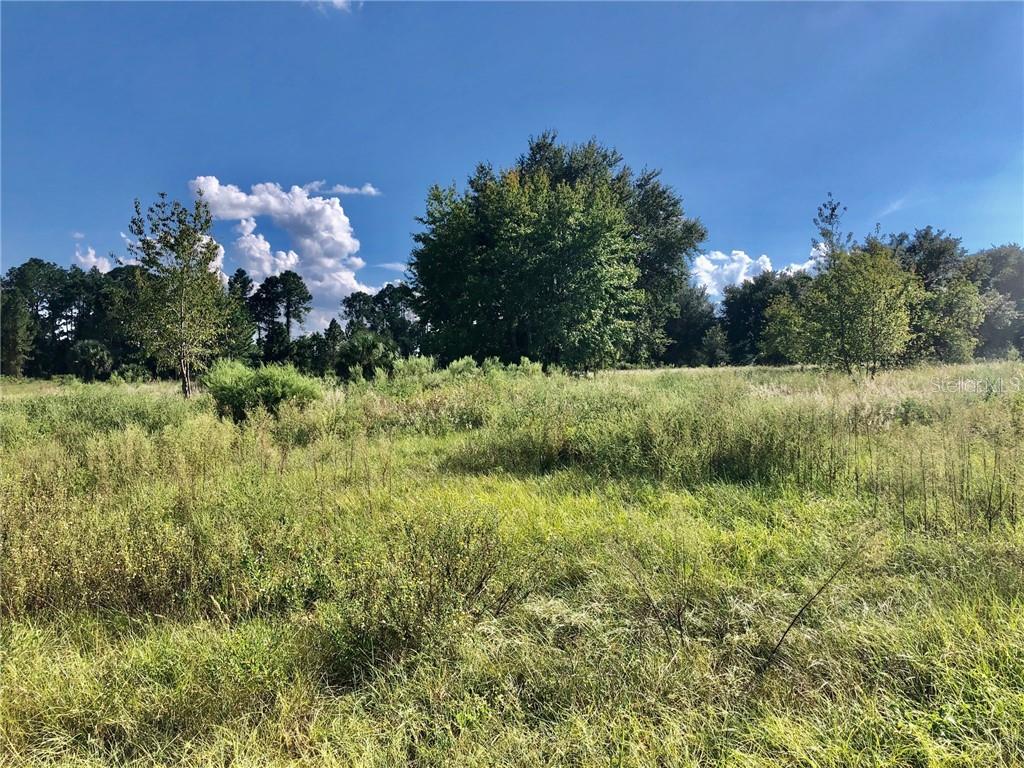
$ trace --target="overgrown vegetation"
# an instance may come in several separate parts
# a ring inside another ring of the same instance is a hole
[[[586,379],[540,374],[539,365],[461,362],[440,370],[429,359],[409,358],[389,376],[326,390],[302,407],[282,397],[274,417],[252,383],[258,372],[220,363],[206,378],[210,392],[184,401],[170,385],[15,383],[5,380],[0,405],[0,753],[8,764],[367,765],[499,765],[1016,766],[1024,759],[1024,372],[1019,362],[878,372],[875,378],[764,368],[609,373]],[[263,374],[296,383],[288,369],[264,368]]]

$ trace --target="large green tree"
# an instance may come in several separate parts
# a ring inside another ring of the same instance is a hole
[[[799,355],[804,358],[796,362],[813,362],[851,372],[866,369],[872,376],[881,368],[899,362],[911,340],[910,308],[915,299],[915,282],[901,267],[888,249],[872,248],[868,250],[838,251],[831,253],[828,266],[816,276],[798,301],[799,319],[790,332],[798,332],[800,341],[784,349],[789,356]],[[772,318],[792,322],[784,304],[773,306]],[[780,335],[777,328],[770,335],[777,340]]]
[[[175,369],[181,381],[183,395],[188,398],[193,392],[193,378],[220,349],[227,310],[226,296],[214,271],[220,249],[210,234],[212,221],[208,206],[200,195],[191,208],[176,201],[170,202],[163,192],[144,214],[138,199],[130,226],[135,241],[129,245],[129,251],[138,261],[149,279],[138,280],[137,310],[133,314],[133,326],[144,347],[162,364]]]
[[[674,316],[667,321],[665,329],[668,340],[668,345],[660,356],[660,361],[672,365],[696,366],[706,363],[703,344],[706,334],[718,325],[714,305],[709,298],[705,287],[686,283],[677,294]]]
[[[426,328],[428,345],[444,359],[495,356],[510,362],[523,356],[576,368],[595,368],[626,360],[646,360],[661,352],[666,342],[665,325],[676,310],[675,297],[688,278],[688,260],[706,234],[698,221],[684,217],[679,198],[650,171],[635,177],[617,153],[593,141],[572,147],[559,144],[553,132],[535,139],[511,169],[498,171],[487,165],[479,166],[464,191],[434,187],[430,192],[410,267],[417,312]]]
[[[284,270],[277,278],[280,287],[281,311],[284,320],[286,332],[286,338],[290,341],[292,337],[292,323],[302,323],[312,306],[312,296],[303,279],[299,274],[291,270]]]
[[[1005,355],[1013,349],[1024,355],[1024,250],[1018,244],[1007,244],[980,251],[966,258],[963,265],[963,274],[977,286],[981,296],[984,317],[979,330],[980,344],[979,354],[991,357]]]
[[[20,377],[23,373],[27,362],[32,354],[33,324],[27,301],[17,288],[0,286],[0,373],[9,376]]]

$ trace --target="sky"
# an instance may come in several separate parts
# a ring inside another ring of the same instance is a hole
[[[633,168],[657,168],[709,230],[693,273],[717,297],[727,283],[808,262],[815,208],[830,191],[849,208],[843,224],[854,233],[911,231],[929,224],[953,232],[971,250],[1024,239],[1024,3],[492,3],[100,3],[2,2],[0,261],[4,270],[31,257],[105,269],[127,255],[125,241],[134,198],[150,203],[159,192],[187,201],[201,188],[210,203],[227,273],[241,265],[259,278],[290,267],[304,276],[316,300],[307,328],[323,327],[352,290],[372,290],[401,277],[430,185],[462,184],[479,161],[507,167],[524,151],[529,137],[554,128],[567,143],[595,138],[618,149]]]

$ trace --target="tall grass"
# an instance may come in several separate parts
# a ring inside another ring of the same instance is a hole
[[[164,386],[79,385],[4,395],[0,406],[0,764],[349,765],[1017,765],[1024,761],[1024,545],[1019,523],[1024,486],[1024,399],[1020,366],[996,365],[895,371],[868,382],[797,370],[631,372],[580,379],[491,365],[440,371],[421,361],[390,380],[332,389],[304,407],[257,408],[240,420],[219,418],[211,397],[185,403]],[[848,562],[794,623],[800,609],[843,562]],[[950,387],[957,380],[1004,382],[1002,387]]]

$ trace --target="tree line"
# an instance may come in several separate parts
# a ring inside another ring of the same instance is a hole
[[[133,239],[125,258],[110,272],[65,268],[35,257],[7,271],[0,284],[0,367],[4,375],[44,377],[71,373],[86,379],[176,377],[188,397],[197,375],[212,359],[227,357],[249,364],[286,362],[319,376],[366,377],[389,372],[398,357],[433,354],[443,363],[466,357],[516,362],[523,358],[576,371],[628,366],[810,363],[852,372],[925,361],[962,362],[975,356],[1002,357],[1024,352],[1024,251],[1013,243],[968,254],[957,237],[930,227],[885,236],[878,230],[859,240],[842,230],[843,207],[830,196],[814,216],[817,267],[809,272],[768,272],[726,289],[718,307],[692,279],[690,265],[707,233],[700,221],[685,214],[680,196],[653,170],[633,171],[619,153],[594,141],[567,147],[550,132],[530,140],[527,151],[506,169],[480,163],[462,190],[454,186],[430,188],[405,280],[346,297],[324,332],[296,333],[312,309],[312,296],[301,276],[290,269],[256,283],[242,268],[222,280],[209,209],[201,196],[190,206],[161,197],[144,211],[138,201],[129,226]]]

